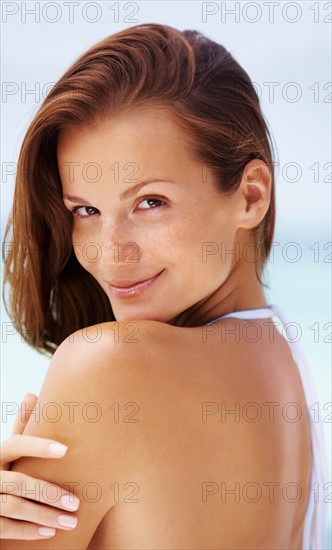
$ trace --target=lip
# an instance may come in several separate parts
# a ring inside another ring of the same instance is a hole
[[[162,272],[161,272],[156,275],[148,279],[142,281],[134,282],[127,280],[119,281],[117,285],[108,282],[110,291],[113,295],[123,297],[133,297],[139,295],[152,285]]]

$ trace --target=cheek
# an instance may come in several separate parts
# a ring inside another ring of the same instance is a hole
[[[211,223],[199,228],[191,244],[191,258],[189,259],[192,269],[196,269],[207,278],[222,277],[228,273],[236,255],[236,246],[234,240],[234,232],[232,226],[225,224],[215,224]]]
[[[72,242],[75,255],[78,261],[84,269],[91,273],[95,271],[97,265],[100,260],[101,256],[101,247],[97,240],[91,235],[91,231],[87,232],[82,227],[74,226],[72,233]]]
[[[219,270],[231,263],[232,253],[235,249],[234,236],[234,230],[232,226],[226,222],[222,223],[213,219],[213,213],[210,219],[203,220],[198,218],[188,220],[188,223],[180,224],[177,226],[173,226],[172,235],[168,238],[170,257],[175,257],[191,269],[197,269],[215,266]]]
[[[74,221],[73,225],[72,234],[72,239],[73,243],[74,241],[82,246],[90,240],[91,242],[91,226],[88,230],[88,227],[84,226],[84,224],[80,223]]]

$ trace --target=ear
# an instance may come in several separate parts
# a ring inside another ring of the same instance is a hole
[[[271,195],[271,188],[272,182],[269,169],[265,162],[259,159],[254,159],[248,163],[244,169],[241,182],[238,191],[240,192],[242,208],[240,215],[240,227],[248,229],[253,228],[261,222],[265,215],[269,207]]]

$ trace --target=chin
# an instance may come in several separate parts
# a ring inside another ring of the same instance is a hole
[[[124,311],[123,309],[121,312],[119,307],[119,311],[114,313],[115,318],[117,322],[126,322],[144,320],[148,320],[161,322],[166,323],[172,323],[173,319],[176,319],[176,316],[172,315],[165,315],[165,313],[162,314],[159,312],[152,313],[151,309],[148,311],[139,310],[138,308],[135,312],[133,307],[132,312],[128,311],[130,310]]]
[[[136,307],[136,312],[133,307],[131,312],[127,309],[125,312],[124,308],[119,308],[119,311],[113,311],[116,321],[119,322],[139,320],[157,320],[157,316],[150,312],[146,312],[142,311],[140,312]]]

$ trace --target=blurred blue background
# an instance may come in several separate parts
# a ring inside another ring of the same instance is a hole
[[[277,214],[274,253],[268,264],[265,280],[271,285],[266,294],[269,302],[279,305],[290,321],[297,323],[302,328],[300,342],[310,363],[317,389],[328,458],[331,459],[331,382],[331,219],[331,34],[325,2],[273,2],[274,7],[267,2],[105,2],[80,2],[79,6],[68,6],[69,2],[4,2],[2,8],[2,167],[1,232],[2,238],[12,199],[15,166],[24,134],[47,92],[74,60],[89,47],[106,36],[139,23],[164,23],[180,29],[196,29],[225,46],[249,74],[260,96],[262,109],[277,147],[276,170]],[[2,333],[1,360],[2,402],[20,403],[26,392],[39,393],[50,360],[32,349],[13,333],[2,303]],[[1,441],[10,436],[13,417],[2,423]],[[331,548],[331,517],[326,532],[326,548]]]

